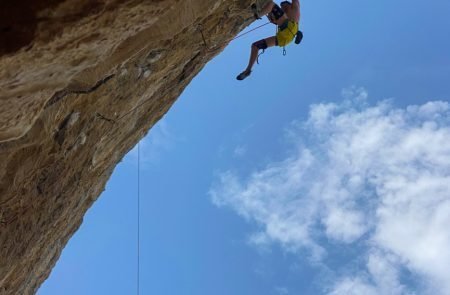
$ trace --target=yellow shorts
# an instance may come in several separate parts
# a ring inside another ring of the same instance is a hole
[[[279,30],[276,35],[277,40],[277,44],[278,46],[283,47],[287,45],[292,42],[292,41],[295,37],[298,30],[298,25],[296,22],[292,21],[288,21],[287,27],[283,30]]]

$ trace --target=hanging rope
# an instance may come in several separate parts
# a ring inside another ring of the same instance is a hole
[[[116,123],[131,114],[137,109],[141,107],[145,104],[150,102],[153,100],[145,100],[139,104],[123,114],[122,116],[113,120],[115,124]],[[271,23],[272,22],[268,22],[248,31],[239,35],[235,37],[229,41],[227,41],[227,43],[239,38],[252,32],[266,25]],[[207,47],[208,49],[207,43],[202,30],[202,26],[200,25],[201,26],[197,26],[197,30],[201,33],[202,37],[205,47]],[[175,84],[173,86],[168,88],[169,91],[179,85]],[[111,129],[107,132],[103,135],[103,136],[107,135],[115,129]]]
[[[138,142],[137,181],[137,247],[137,264],[136,271],[137,291],[137,295],[140,295],[140,143]],[[117,118],[115,119],[110,119],[96,112],[96,116],[92,116],[85,125],[90,125],[96,118],[100,118],[113,124],[114,125],[121,121],[125,118],[144,105],[152,101],[151,99],[147,99],[137,105]],[[241,34],[237,36],[226,42],[227,43],[242,37],[254,31],[271,23],[270,21],[255,28]],[[101,137],[105,137],[116,130],[115,128],[109,128]],[[98,175],[102,175],[108,171],[111,167],[105,167]],[[207,48],[207,44],[204,36],[203,31],[200,31],[202,36],[203,42]],[[169,91],[180,85],[174,84],[173,86],[166,89],[166,91]],[[75,139],[75,142],[78,142],[82,133],[79,133]],[[108,79],[114,77],[110,75]]]
[[[140,144],[138,141],[137,153],[138,151],[137,170],[137,232],[137,264],[136,271],[137,291],[137,295],[140,295]],[[110,123],[116,124],[121,121],[126,117],[133,113],[144,105],[152,101],[153,100],[147,99],[137,105],[114,120],[107,120],[112,122]],[[239,35],[226,42],[227,43],[237,39],[246,35],[260,28],[265,26],[271,22],[266,23]],[[197,27],[197,28],[201,34],[204,44],[208,49],[207,43],[202,30],[201,26]],[[104,133],[102,137],[107,136],[116,129],[111,128],[106,132]],[[170,90],[178,86],[179,85],[175,84],[167,89]],[[106,168],[99,174],[102,175],[109,169]],[[96,118],[94,117],[89,121],[92,121]],[[76,140],[78,140],[80,135],[78,135]]]
[[[231,39],[230,42],[241,37],[250,33],[262,27],[266,26],[266,25],[271,23],[272,22],[268,22],[255,28],[241,34]]]
[[[140,293],[140,142],[138,142],[137,151],[138,155],[137,172],[137,295],[141,294]]]
[[[261,25],[248,31],[241,34],[233,38],[228,41],[222,42],[224,43],[218,43],[220,44],[213,47],[215,48],[219,48],[235,40],[263,27],[271,23],[272,22],[268,22],[266,23]],[[200,25],[198,25],[196,29],[200,32],[202,39],[204,44],[207,49],[210,49],[208,45],[207,44],[206,39],[203,32],[203,27]]]
[[[201,24],[200,23],[197,27],[197,29],[201,34],[203,42],[206,48],[208,48],[208,46],[205,38],[203,32],[203,28]]]

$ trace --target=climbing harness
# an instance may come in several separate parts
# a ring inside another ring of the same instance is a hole
[[[286,20],[282,25],[278,26],[277,27],[276,31],[277,41],[279,41],[278,38],[282,38],[284,42],[282,43],[283,45],[283,56],[286,56],[287,52],[286,49],[286,45],[294,40],[295,45],[300,43],[303,36],[302,32],[298,30],[298,23],[288,20]],[[280,32],[286,31],[286,30],[290,31],[287,34],[292,34],[292,39],[287,39],[287,35]],[[296,33],[293,32],[291,26],[293,26],[293,28],[297,29]]]

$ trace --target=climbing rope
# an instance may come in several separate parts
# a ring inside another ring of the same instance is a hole
[[[220,48],[220,47],[229,43],[248,34],[265,26],[271,23],[270,21],[259,26],[241,34],[240,34],[233,38],[220,44],[215,46],[216,48]],[[203,27],[200,25],[198,25],[196,29],[200,33],[204,44],[207,49],[210,49],[208,45],[207,44],[206,39],[203,32]]]
[[[138,155],[137,166],[137,223],[137,258],[136,278],[137,286],[137,295],[141,294],[140,293],[140,144],[138,141],[137,151]],[[144,105],[152,101],[151,98],[140,103],[114,120],[111,119],[105,120],[112,124],[116,124],[123,119]],[[242,37],[260,28],[265,26],[271,22],[266,23],[261,25],[237,36],[226,42],[228,43]],[[208,48],[201,26],[196,28],[200,31],[204,45]],[[104,137],[108,135],[116,129],[111,128],[101,136]],[[169,91],[173,89],[179,85],[175,84],[167,89],[165,90]],[[96,118],[101,118],[104,116],[100,116],[98,114],[89,120],[92,121]],[[99,175],[103,175],[109,168],[105,168]],[[75,141],[79,140],[80,135],[78,135]]]
[[[137,151],[138,155],[137,166],[137,295],[141,294],[140,293],[140,142],[138,142]]]
[[[201,24],[200,23],[197,27],[197,29],[200,33],[204,44],[207,49],[208,47],[208,46],[205,39],[203,32],[203,28]]]
[[[126,112],[121,116],[119,118],[115,119],[113,123],[120,121],[127,116],[132,113],[143,105],[153,100],[144,100],[144,101],[134,107],[130,110]],[[264,24],[252,29],[237,36],[226,42],[230,42],[250,33],[254,31],[271,23],[272,22],[268,22]],[[201,26],[197,26],[197,30],[201,33],[202,39],[204,43],[205,47],[207,47],[208,49],[207,43],[202,30],[202,26],[200,25]],[[175,85],[171,87],[166,90],[171,90],[177,86],[177,84],[173,84]],[[103,135],[108,135],[109,133],[113,131],[113,129],[111,129],[106,133]]]
[[[241,37],[250,33],[262,27],[266,26],[266,25],[271,23],[272,22],[268,22],[255,28],[241,34],[231,39],[230,42]]]

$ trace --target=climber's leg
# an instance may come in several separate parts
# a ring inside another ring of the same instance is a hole
[[[267,38],[266,38],[253,43],[251,47],[251,52],[249,62],[247,68],[240,74],[237,77],[238,80],[242,80],[249,76],[251,73],[252,68],[257,59],[259,51],[260,50],[264,50],[270,47],[276,46],[276,40],[277,40],[275,36]]]

